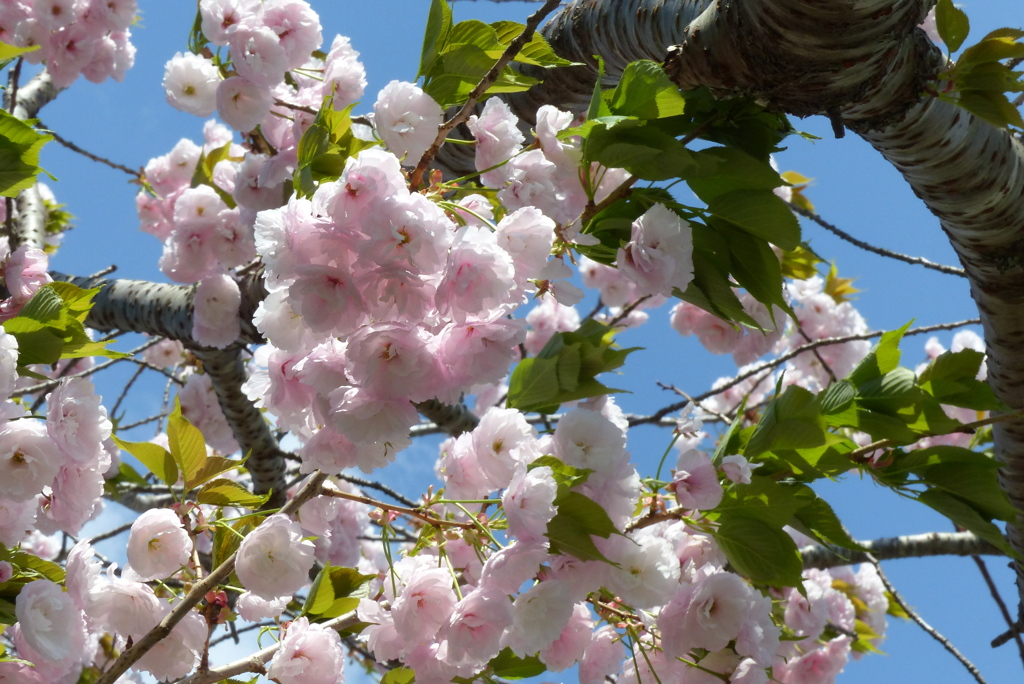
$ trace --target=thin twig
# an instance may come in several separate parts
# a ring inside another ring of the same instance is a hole
[[[323,486],[320,492],[321,495],[353,501],[385,510],[411,516],[427,524],[437,527],[459,527],[465,529],[472,529],[476,527],[472,522],[448,521],[424,513],[423,509],[396,505],[378,501],[361,495],[356,495]]]
[[[113,665],[96,680],[96,684],[113,684],[122,674],[160,641],[168,636],[174,627],[179,622],[204,598],[207,593],[228,579],[234,567],[237,552],[235,552],[202,580],[194,584],[192,588],[157,625],[130,647],[123,651]],[[291,514],[318,493],[327,475],[317,470],[309,479],[303,487],[279,512],[285,515]],[[218,677],[209,681],[219,681]]]
[[[979,684],[987,684],[976,666],[969,660],[945,637],[921,618],[903,599],[884,573],[878,560],[869,554],[868,559],[874,566],[880,578],[886,589],[895,601],[904,611],[915,622],[927,633],[938,642],[963,665]]]
[[[434,142],[423,155],[411,176],[410,189],[416,191],[422,186],[423,178],[430,164],[436,156],[448,135],[455,127],[466,121],[474,110],[476,103],[498,78],[503,70],[532,38],[541,21],[560,4],[560,0],[547,0],[544,5],[532,14],[527,20],[523,31],[511,41],[501,56],[469,94],[466,102],[454,116],[440,126]]]
[[[809,219],[844,240],[864,250],[878,255],[931,269],[943,273],[967,278],[964,269],[936,263],[922,257],[915,257],[872,245],[856,238],[834,225],[829,223],[814,212],[799,206],[791,202],[787,202],[791,210]]]
[[[125,358],[115,358],[99,364],[77,374],[65,376],[26,388],[18,390],[11,395],[17,397],[44,391],[54,388],[64,379],[68,379],[83,378],[105,369],[118,362],[128,360]],[[153,339],[127,353],[134,354],[141,352],[160,341],[159,339]]]
[[[413,500],[399,493],[390,487],[378,482],[347,474],[342,474],[335,477],[361,487],[374,489],[383,493],[401,503],[411,507],[416,507],[417,503]]]
[[[41,121],[37,121],[37,128],[43,130],[57,142],[63,146],[93,161],[101,163],[132,176],[137,179],[142,177],[141,172],[89,152],[61,136],[51,129],[45,126]]]
[[[1024,414],[1024,410],[993,415],[986,418],[971,422],[962,424],[955,430],[939,432],[924,432],[917,435],[917,441],[924,438],[958,433],[971,434],[978,428],[1010,420],[1021,418]],[[846,457],[852,461],[856,461],[865,457],[878,450],[906,444],[900,440],[882,439],[847,453]]]
[[[89,539],[89,543],[92,545],[105,540],[119,535],[131,529],[133,523],[126,523],[122,525],[103,533],[94,536]]]
[[[999,591],[990,573],[984,560],[979,555],[973,555],[972,558],[979,570],[989,590],[991,595],[1008,627],[1013,631],[1015,623],[1009,612],[1008,608]],[[1017,644],[1019,653],[1023,663],[1024,661],[1024,642],[1019,633],[1014,632],[1013,637]]]
[[[874,339],[882,336],[888,331],[876,331],[867,333],[831,338],[824,338],[801,346],[735,376],[718,387],[693,397],[693,402],[699,402],[721,393],[762,372],[773,369],[785,362],[803,353],[819,347],[841,344],[853,341]],[[980,319],[969,319],[958,322],[913,328],[904,333],[904,337],[938,331],[955,329],[961,327],[980,324]],[[683,408],[687,402],[680,402],[663,408],[648,416],[635,417],[630,420],[630,426],[649,423],[657,423],[664,417]]]

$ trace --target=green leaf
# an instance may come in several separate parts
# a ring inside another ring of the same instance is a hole
[[[846,410],[852,405],[857,393],[852,383],[846,380],[840,380],[830,385],[825,392],[820,395],[820,401],[821,413],[824,415],[839,413]]]
[[[220,162],[226,160],[241,161],[241,158],[230,158],[230,148],[233,143],[229,141],[222,146],[213,150],[209,154],[202,152],[193,174],[190,186],[195,188],[201,185],[205,185],[213,189],[225,204],[232,209],[237,206],[233,196],[217,185],[213,179],[215,166]]]
[[[182,415],[179,398],[175,397],[175,406],[168,420],[167,432],[171,455],[181,471],[185,484],[186,489],[191,489],[197,486],[196,476],[205,469],[207,462],[206,445],[201,432]]]
[[[772,168],[766,159],[762,161],[738,149],[727,147],[714,147],[693,152],[701,169],[701,174],[687,180],[690,187],[701,200],[710,204],[711,200],[721,195],[738,190],[771,190],[784,184],[777,171]]]
[[[494,675],[506,679],[521,679],[538,676],[547,671],[546,665],[536,656],[529,656],[525,658],[521,658],[514,654],[510,648],[506,647],[487,664]]]
[[[828,503],[813,493],[811,489],[806,487],[806,493],[811,499],[809,503],[797,510],[795,516],[821,543],[835,545],[852,550],[867,550],[850,535]]]
[[[938,0],[935,13],[936,25],[939,35],[951,53],[956,52],[969,34],[969,20],[966,13],[954,6],[952,0]]]
[[[23,571],[28,571],[41,577],[57,583],[63,583],[65,579],[65,570],[59,565],[53,562],[45,560],[32,554],[21,551],[16,551],[11,553],[9,561]]]
[[[13,59],[20,56],[40,49],[41,45],[34,45],[27,47],[19,47],[0,42],[0,60],[4,61]]]
[[[528,466],[528,471],[541,466],[551,468],[555,482],[560,487],[568,489],[584,483],[594,471],[587,468],[577,468],[566,464],[556,457],[549,455],[544,455],[532,461]]]
[[[792,311],[783,293],[783,278],[779,259],[766,240],[759,238],[727,221],[712,217],[707,221],[710,227],[725,238],[730,255],[730,270],[739,285],[745,289],[758,301],[765,305],[773,321],[775,305],[787,313]],[[775,321],[777,327],[783,322]]]
[[[958,105],[997,128],[1005,128],[1013,124],[1019,128],[1024,127],[1024,122],[1019,111],[1003,93],[979,90],[964,90],[959,93]]]
[[[50,136],[38,133],[27,123],[18,119],[4,110],[0,109],[0,196],[16,197],[20,191],[28,188],[35,184],[37,175],[44,171],[39,165],[39,153],[44,144],[54,139]]]
[[[668,78],[660,64],[647,60],[641,60],[628,64],[608,102],[609,109],[616,114],[626,116],[633,116],[643,119],[656,119],[680,115],[684,112],[686,101],[675,84]]]
[[[958,498],[936,489],[929,489],[919,495],[918,500],[951,520],[959,526],[974,533],[979,537],[989,542],[1012,557],[1016,558],[1017,554],[1011,547],[998,527],[989,520],[985,519],[976,509]]]
[[[415,678],[415,671],[406,667],[399,667],[390,670],[384,674],[380,681],[380,684],[411,684]]]
[[[119,448],[129,452],[157,477],[167,485],[172,486],[177,484],[179,475],[177,466],[171,454],[161,446],[148,442],[127,442],[113,435],[113,439]]]
[[[423,89],[430,96],[443,108],[459,105],[465,101],[469,94],[478,84],[493,66],[497,60],[481,48],[471,44],[463,44],[439,55],[427,76]],[[498,78],[488,89],[485,94],[516,92],[524,91],[540,81],[516,71],[506,66],[501,72]]]
[[[196,499],[199,503],[220,506],[234,506],[242,508],[255,509],[263,505],[269,498],[271,494],[259,495],[253,494],[237,483],[226,479],[215,479],[204,486],[198,491]]]
[[[559,388],[557,374],[558,358],[538,358],[526,358],[517,365],[512,374],[509,383],[509,390],[506,402],[507,408],[516,408],[522,411],[530,411],[529,407],[551,405],[558,394]]]
[[[717,195],[708,202],[708,210],[713,214],[729,221],[755,236],[772,243],[785,250],[795,249],[800,243],[800,230],[798,221],[785,202],[770,190],[762,189],[741,189]]]
[[[700,169],[696,153],[690,151],[671,135],[654,126],[636,125],[627,125],[623,122],[617,122],[613,126],[597,125],[589,132],[584,145],[584,156],[587,161],[597,162],[610,168],[623,168],[639,178],[655,181],[689,177]]]
[[[575,491],[569,491],[559,494],[555,501],[557,513],[548,524],[546,535],[550,541],[550,553],[571,555],[581,560],[607,560],[594,544],[591,535],[607,538],[611,535],[619,533],[603,508],[591,499]]]
[[[1016,516],[1016,510],[999,486],[997,471],[1000,464],[982,454],[975,454],[975,458],[967,462],[943,462],[916,469],[915,473],[930,486],[939,489],[964,501],[986,518],[1012,522]]]
[[[898,346],[904,334],[913,322],[911,321],[895,331],[889,331],[883,334],[879,342],[846,378],[857,387],[871,379],[877,378],[893,370],[898,366],[901,354]]]
[[[984,354],[972,349],[964,349],[958,352],[945,352],[933,360],[922,372],[917,381],[920,387],[942,403],[981,411],[986,410],[999,410],[1003,405],[995,397],[988,383],[976,379]]]
[[[523,411],[554,412],[561,403],[620,391],[605,386],[595,379],[597,375],[619,368],[634,349],[614,349],[611,329],[592,320],[587,320],[576,331],[555,334],[536,357],[522,360],[512,373],[506,405]]]
[[[436,60],[441,51],[447,46],[452,27],[452,15],[451,8],[445,0],[432,0],[428,15],[417,78],[427,75],[431,71]]]
[[[795,543],[790,536],[779,527],[774,526],[756,517],[737,510],[721,511],[720,524],[714,536],[729,562],[738,573],[758,583],[774,586],[797,586],[801,583],[802,561]]]
[[[773,400],[759,422],[745,449],[744,454],[748,459],[770,450],[807,448],[825,445],[827,441],[824,422],[816,396],[802,387],[791,385],[780,395]]]
[[[202,31],[202,13],[197,9],[196,15],[190,33],[188,40],[188,48],[190,52],[197,55],[201,54],[204,47],[209,44],[209,40],[205,36]]]
[[[352,568],[332,567],[328,564],[317,576],[304,604],[302,614],[313,616],[319,620],[333,619],[352,611],[358,606],[360,599],[368,595],[367,583],[377,576],[362,574]]]
[[[544,67],[552,67],[571,66],[577,64],[558,56],[540,32],[534,32],[532,37],[514,58],[512,61]],[[525,26],[519,23],[510,21],[500,21],[490,24],[499,42],[504,46],[508,46],[524,30]]]
[[[198,487],[208,482],[225,473],[238,468],[242,465],[242,461],[218,456],[208,456],[203,466],[188,479],[187,486],[191,489]]]

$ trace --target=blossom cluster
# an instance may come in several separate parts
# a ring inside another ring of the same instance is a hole
[[[293,513],[247,514],[226,507],[182,502],[143,513],[130,527],[126,567],[102,566],[88,541],[77,542],[67,555],[63,587],[52,579],[32,579],[19,593],[11,641],[21,662],[0,662],[0,681],[75,682],[85,666],[103,660],[102,635],[112,634],[114,650],[138,641],[172,610],[167,588],[198,579],[218,527],[238,537],[232,603],[213,592],[133,667],[164,681],[186,676],[201,660],[211,629],[229,619],[277,621],[279,642],[266,674],[282,684],[342,684],[345,649],[337,632],[288,607],[306,591],[315,565],[352,569],[371,577],[356,610],[364,645],[378,662],[410,666],[418,684],[438,684],[479,675],[504,648],[560,673],[578,665],[580,683],[666,681],[804,684],[828,682],[856,652],[854,634],[876,643],[884,634],[888,598],[873,567],[805,571],[801,587],[762,590],[733,571],[716,539],[716,507],[759,466],[737,455],[715,460],[704,449],[700,414],[680,420],[679,453],[668,483],[642,482],[627,447],[628,421],[613,399],[602,396],[575,403],[542,435],[519,410],[499,406],[511,364],[581,324],[574,275],[600,294],[605,321],[624,328],[644,324],[651,310],[687,288],[694,274],[692,228],[673,209],[657,203],[633,221],[611,267],[573,254],[597,240],[582,232],[581,215],[627,181],[628,172],[584,163],[573,113],[541,106],[531,144],[507,104],[493,97],[469,121],[480,184],[411,189],[406,175],[433,143],[444,112],[415,84],[392,81],[373,104],[374,144],[348,159],[338,179],[322,181],[308,197],[294,192],[299,142],[326,98],[341,111],[362,97],[366,74],[348,40],[337,36],[324,60],[312,55],[323,43],[320,21],[303,0],[199,0],[200,26],[209,46],[197,54],[178,54],[167,63],[163,87],[172,106],[202,117],[217,113],[224,123],[206,122],[202,146],[186,139],[147,165],[137,207],[143,229],[165,242],[160,267],[172,280],[195,285],[192,337],[200,346],[225,348],[238,340],[241,294],[234,270],[259,259],[267,292],[253,322],[269,343],[255,350],[244,394],[300,444],[298,472],[340,476],[354,467],[372,474],[410,444],[420,405],[433,399],[451,405],[476,397],[479,425],[442,443],[436,471],[443,487],[414,510],[376,502],[339,476]],[[0,330],[0,542],[54,558],[58,549],[39,532],[77,533],[98,509],[105,475],[117,461],[107,414],[87,379],[60,379],[48,396],[45,422],[10,400],[18,385],[16,340]],[[671,326],[743,366],[814,340],[865,332],[866,324],[851,304],[829,296],[820,277],[788,285],[793,325],[743,291],[739,302],[763,331],[733,327],[685,301],[672,309]],[[239,450],[208,374],[178,368],[182,412],[202,433],[211,455]],[[818,390],[849,371],[866,352],[867,342],[854,341],[790,359],[784,380]],[[5,3],[0,26],[18,11],[57,34],[79,24],[53,24],[68,12],[118,45],[96,2]],[[23,247],[6,259],[4,315],[13,316],[48,279],[45,253]],[[594,548],[568,549],[551,524],[575,505],[609,525],[604,534],[586,535]],[[768,396],[775,384],[767,373],[716,395],[704,407],[721,414]],[[183,366],[183,347],[166,341],[148,350],[145,359],[159,368]],[[120,18],[133,1],[104,5]],[[61,58],[53,52],[47,66],[60,74]],[[0,561],[0,576],[10,580],[12,566]]]
[[[35,64],[43,62],[55,85],[60,88],[69,87],[81,74],[91,82],[99,83],[110,77],[121,82],[134,61],[135,49],[130,40],[130,27],[136,16],[137,0],[10,0],[0,4],[0,42],[24,48],[38,48],[24,54],[26,61]]]

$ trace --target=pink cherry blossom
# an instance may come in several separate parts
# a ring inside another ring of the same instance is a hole
[[[216,96],[218,83],[221,79],[217,67],[207,58],[190,53],[186,54],[179,52],[166,64],[163,83],[168,103],[177,109],[202,117],[209,117],[216,109]]]
[[[61,587],[50,580],[38,579],[25,585],[17,596],[15,613],[23,636],[30,647],[49,661],[59,661],[80,653],[84,647],[85,625],[82,612],[74,605],[71,595],[63,591]]]
[[[314,561],[314,548],[312,542],[304,540],[300,525],[281,514],[275,514],[269,517],[243,540],[239,548],[236,563],[236,572],[244,587],[256,595],[267,600],[292,595],[309,581],[308,572]]]
[[[167,578],[187,563],[192,553],[192,541],[184,527],[179,516],[169,509],[150,509],[142,514],[133,522],[127,548],[129,564],[142,581]]]
[[[447,632],[449,658],[456,663],[471,662],[478,666],[485,664],[500,651],[500,639],[503,632],[512,622],[511,605],[505,593],[486,589],[477,589],[467,594],[457,605],[451,617]]]
[[[553,643],[539,653],[540,660],[544,663],[550,672],[561,672],[571,667],[582,658],[587,647],[591,641],[594,624],[588,605],[582,602],[574,605],[572,616],[560,635]]]
[[[533,655],[549,647],[562,633],[573,617],[577,593],[567,580],[549,580],[537,584],[517,597],[513,604],[513,626],[504,634],[503,643],[511,648],[513,652],[522,657]]]
[[[592,635],[591,641],[586,647],[583,657],[580,661],[579,670],[580,684],[604,684],[609,676],[613,676],[619,672],[625,656],[625,647],[621,640],[620,635],[609,625],[605,625],[596,630]]]
[[[112,425],[107,416],[106,408],[101,405],[101,397],[97,396],[91,382],[82,378],[63,379],[47,397],[47,432],[64,455],[76,463],[85,465],[96,462],[102,450],[102,442],[110,437]]]
[[[285,71],[289,68],[288,56],[275,31],[253,17],[242,20],[230,33],[228,40],[233,65],[240,76],[261,87],[272,88],[284,80]]]
[[[518,128],[518,119],[511,111],[506,103],[499,98],[493,97],[487,100],[479,116],[470,116],[466,124],[476,140],[475,164],[478,171],[483,171],[507,161],[522,149],[525,138]],[[481,176],[481,181],[486,185],[492,187],[503,187],[507,174],[505,166],[485,172]]]
[[[457,598],[452,587],[452,579],[450,571],[444,567],[420,571],[409,579],[408,582],[392,605],[391,612],[396,631],[402,638],[414,643],[420,643],[431,640],[442,625],[448,622],[454,610]]]
[[[199,654],[204,648],[208,631],[205,620],[197,613],[193,611],[187,613],[184,617],[173,629],[170,634],[159,641],[137,661],[134,667],[148,672],[162,682],[184,677],[195,667],[199,659]],[[170,606],[165,604],[165,611],[170,611]]]
[[[234,343],[240,334],[241,324],[239,316],[239,308],[241,301],[241,295],[237,282],[227,274],[220,274],[207,277],[200,281],[195,291],[192,335],[198,343],[211,347],[224,348]]]
[[[680,454],[671,487],[680,506],[689,509],[709,510],[714,508],[720,503],[724,493],[715,468],[707,454],[698,450],[691,449]]]
[[[726,572],[717,572],[699,579],[692,585],[682,587],[663,609],[658,619],[658,626],[661,632],[663,649],[670,657],[682,657],[695,647],[714,651],[722,649],[740,632],[746,618],[752,590],[739,576]]]
[[[344,680],[344,670],[345,652],[341,644],[337,631],[318,624],[310,624],[306,617],[300,617],[292,622],[286,627],[278,649],[267,667],[267,676],[283,684],[342,684]]]
[[[31,499],[45,486],[50,484],[65,460],[49,436],[43,423],[29,419],[8,422],[0,431],[0,496],[15,501],[23,501]]]
[[[526,543],[543,541],[548,522],[554,517],[556,511],[553,504],[557,490],[557,486],[550,467],[538,467],[527,471],[525,464],[519,463],[511,480],[502,497],[502,504],[508,523],[509,534]]]
[[[443,112],[439,104],[414,84],[393,80],[380,91],[374,107],[376,129],[388,148],[408,166],[416,165],[424,153],[432,144],[443,121]]]
[[[639,294],[659,294],[671,295],[674,289],[685,291],[693,275],[691,228],[687,223],[662,204],[656,204],[632,224],[632,240],[618,251],[617,264],[637,285]]]

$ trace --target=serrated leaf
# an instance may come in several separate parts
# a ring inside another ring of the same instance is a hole
[[[820,408],[823,415],[838,413],[847,409],[852,405],[857,392],[852,383],[846,380],[840,380],[830,385],[825,392],[820,395]]]
[[[714,537],[736,572],[758,583],[774,586],[798,586],[801,582],[802,562],[795,541],[782,529],[741,511],[723,511]]]
[[[821,446],[827,443],[825,425],[816,396],[807,390],[792,384],[779,396],[773,399],[757,426],[744,451],[747,458],[755,457],[769,450],[806,448]]]
[[[966,13],[954,6],[952,0],[937,0],[935,11],[936,29],[951,53],[956,52],[969,34],[969,20]]]
[[[794,515],[819,541],[852,550],[862,551],[867,550],[853,538],[842,524],[832,508],[826,501],[816,496],[808,487],[807,492],[811,498],[810,502],[798,509]]]
[[[627,66],[608,102],[609,107],[616,115],[633,116],[647,120],[682,115],[685,109],[686,101],[676,85],[669,79],[661,65],[649,60],[640,60],[631,63]]]
[[[29,571],[56,583],[63,583],[65,579],[65,570],[59,565],[51,561],[48,561],[35,555],[21,551],[16,551],[11,553],[10,562],[19,568],[23,571]]]
[[[112,436],[119,448],[129,452],[158,478],[170,487],[177,484],[179,475],[177,465],[169,452],[161,446],[150,442],[129,442],[122,440],[116,436]]]
[[[529,41],[514,58],[512,61],[544,67],[553,67],[570,66],[578,64],[562,58],[557,55],[540,32],[535,32]],[[510,21],[500,21],[490,24],[498,40],[502,45],[507,46],[524,30],[525,26],[519,23]]]
[[[238,460],[217,456],[208,456],[203,466],[190,477],[186,486],[191,489],[198,487],[229,471],[239,468],[243,463]]]
[[[27,123],[18,119],[6,111],[0,108],[0,196],[16,197],[19,192],[34,185],[38,174],[45,171],[39,166],[39,154],[42,147],[48,142],[53,140],[52,136],[40,134]]]
[[[234,506],[242,508],[256,509],[263,505],[269,498],[270,494],[262,495],[254,495],[237,483],[226,479],[216,479],[203,486],[197,493],[196,499],[199,503],[220,506]]]
[[[510,648],[506,647],[487,664],[494,675],[506,679],[521,679],[538,676],[547,671],[547,666],[536,656],[529,656],[521,658],[514,654]]]
[[[182,415],[179,398],[176,396],[174,409],[168,419],[167,432],[170,452],[181,472],[184,479],[186,489],[191,489],[196,486],[195,477],[205,468],[207,461],[206,445],[201,432]]]
[[[1013,105],[1005,94],[998,92],[978,90],[964,90],[959,93],[958,105],[994,126],[998,128],[1005,128],[1011,125],[1024,129],[1024,122],[1018,109]]]
[[[717,195],[708,202],[708,210],[713,214],[727,220],[755,236],[772,243],[785,250],[795,249],[800,243],[800,229],[798,221],[783,200],[770,190],[758,189],[741,189]]]
[[[548,524],[546,535],[550,542],[550,553],[571,555],[581,560],[595,560],[608,561],[594,544],[591,535],[607,538],[611,535],[619,533],[603,508],[591,499],[578,492],[569,491],[558,496],[555,502],[557,509],[556,514]]]
[[[972,532],[981,538],[989,542],[1015,559],[1017,555],[1009,544],[997,526],[985,518],[973,507],[956,497],[936,489],[928,489],[920,494],[917,499],[948,518],[961,527]]]
[[[623,168],[639,178],[655,181],[688,177],[696,173],[700,168],[696,154],[685,147],[676,138],[654,126],[646,125],[623,125],[622,121],[613,126],[601,125],[593,128],[587,137],[583,148],[585,160],[596,162],[610,168]]]
[[[899,344],[904,334],[913,322],[911,321],[900,328],[883,334],[879,342],[846,378],[853,384],[859,386],[867,381],[881,376],[893,370],[898,366],[901,355],[899,348]]]
[[[445,0],[432,0],[428,15],[417,78],[424,76],[430,72],[439,54],[447,45],[452,28],[452,15],[451,8]]]

